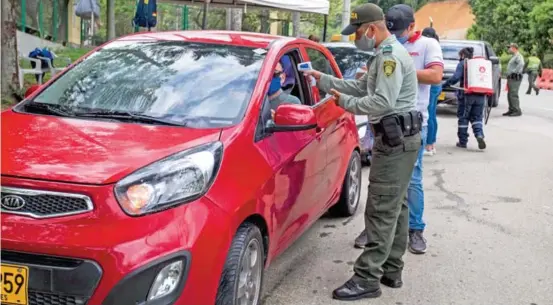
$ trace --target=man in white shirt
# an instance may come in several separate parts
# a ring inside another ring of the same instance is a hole
[[[422,36],[421,31],[415,31],[415,26],[414,11],[410,6],[403,4],[393,6],[389,9],[386,15],[386,20],[388,28],[399,40],[409,52],[413,59],[417,73],[417,77],[419,85],[418,90],[418,95],[417,110],[423,113],[423,145],[420,150],[418,158],[413,173],[408,192],[408,203],[410,212],[409,239],[409,251],[415,254],[422,254],[426,252],[426,241],[423,235],[425,224],[423,220],[424,203],[423,178],[423,166],[422,162],[427,133],[428,108],[430,95],[430,89],[431,85],[441,83],[443,76],[443,57],[441,48],[439,44],[436,40]]]
[[[412,57],[417,70],[418,90],[417,110],[423,114],[423,125],[422,132],[423,144],[419,152],[418,158],[414,169],[408,191],[409,218],[409,242],[408,247],[409,251],[415,254],[423,254],[427,251],[426,240],[423,235],[425,224],[423,220],[424,203],[423,176],[423,156],[426,143],[428,115],[428,109],[431,85],[441,83],[443,76],[443,57],[441,47],[435,39],[424,37],[420,31],[415,31],[414,11],[409,5],[399,4],[390,8],[385,16],[388,29],[408,51]],[[355,239],[355,247],[363,247],[370,242],[364,231]]]

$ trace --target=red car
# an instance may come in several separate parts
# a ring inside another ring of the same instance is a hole
[[[2,249],[2,302],[24,305],[74,305],[259,304],[263,269],[327,211],[340,216],[351,216],[357,209],[360,192],[361,166],[356,125],[353,116],[336,106],[332,97],[312,86],[308,79],[297,71],[297,63],[311,61],[315,69],[327,71],[341,77],[338,66],[326,48],[307,40],[249,33],[203,31],[191,32],[142,33],[121,38],[99,47],[31,94],[25,101],[2,113],[1,163]],[[288,69],[293,85],[288,91],[300,100],[301,104],[281,104],[272,115],[267,92],[276,68],[285,55],[292,61]]]

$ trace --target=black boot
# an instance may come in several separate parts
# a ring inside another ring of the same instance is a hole
[[[381,289],[377,286],[357,282],[352,278],[333,291],[333,298],[339,300],[346,301],[350,301],[357,300],[365,298],[375,298],[380,297],[382,293]]]

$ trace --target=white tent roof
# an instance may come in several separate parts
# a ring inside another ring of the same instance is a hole
[[[223,7],[235,7],[239,6],[241,7],[245,5],[249,8],[271,8],[290,11],[297,11],[309,13],[314,13],[328,15],[329,11],[329,0],[211,0],[209,4],[210,6]],[[160,0],[160,2],[169,2],[178,4],[195,5],[200,5],[204,4],[204,0]]]

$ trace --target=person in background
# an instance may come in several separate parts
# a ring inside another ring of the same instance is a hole
[[[424,153],[427,157],[436,154],[436,150],[435,145],[437,135],[438,125],[436,113],[438,98],[442,91],[442,87],[441,84],[432,84],[430,88],[430,98],[428,108],[428,130],[427,141]],[[439,42],[439,37],[434,29],[429,26],[422,31],[422,35],[426,37],[432,38]]]
[[[315,42],[320,43],[320,38],[317,36],[312,34],[310,35],[309,35],[308,39]]]
[[[528,75],[528,79],[529,85],[527,92],[525,94],[530,95],[533,88],[537,94],[535,95],[539,95],[539,89],[536,85],[535,83],[538,76],[541,77],[543,68],[540,59],[534,54],[531,55],[526,62],[524,70],[525,70]]]
[[[520,53],[518,49],[518,45],[515,43],[511,43],[509,46],[509,52],[513,54],[513,56],[508,63],[507,67],[508,93],[508,98],[509,108],[507,112],[502,115],[504,116],[521,116],[522,112],[520,107],[519,92],[520,87],[522,80],[524,68],[524,58]]]
[[[483,125],[483,114],[486,101],[486,96],[481,94],[465,94],[463,90],[457,90],[458,108],[457,112],[458,122],[458,136],[459,140],[455,146],[462,148],[467,148],[468,136],[468,128],[469,122],[471,123],[474,135],[477,140],[479,149],[486,149],[486,144],[484,140]],[[443,83],[443,87],[448,87],[459,82],[464,85],[465,75],[465,63],[467,59],[473,58],[474,49],[471,47],[465,47],[459,53],[460,61],[453,76]]]

